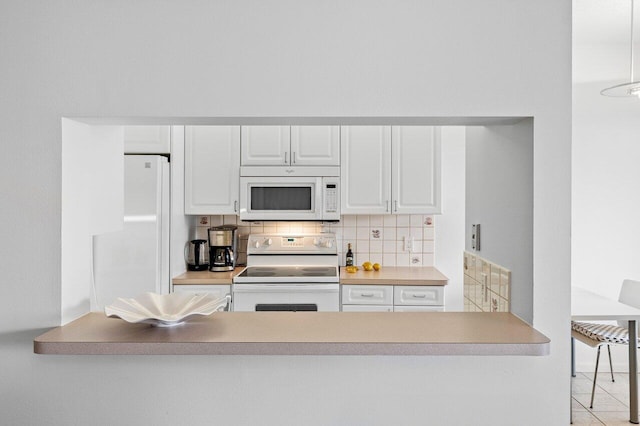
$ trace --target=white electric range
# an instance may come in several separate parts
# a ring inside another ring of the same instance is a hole
[[[336,239],[334,234],[325,233],[309,235],[289,235],[253,234],[249,236],[247,251],[247,268],[233,279],[233,295],[234,311],[339,311],[339,266]]]

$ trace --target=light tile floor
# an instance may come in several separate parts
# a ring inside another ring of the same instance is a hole
[[[589,408],[591,394],[593,373],[576,373],[576,377],[572,379],[572,397],[573,425],[629,425],[629,390],[627,373],[615,373],[615,382],[611,381],[610,373],[607,371],[598,373],[593,409]]]

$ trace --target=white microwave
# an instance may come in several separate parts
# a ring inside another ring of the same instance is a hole
[[[336,221],[340,219],[340,180],[339,173],[330,172],[338,176],[305,176],[315,168],[270,168],[266,170],[262,167],[250,168],[246,167],[241,169],[240,188],[240,220],[249,221]],[[324,171],[325,168],[319,168],[315,172]]]

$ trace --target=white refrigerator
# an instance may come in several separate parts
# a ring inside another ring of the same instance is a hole
[[[123,230],[93,236],[93,279],[91,305],[93,311],[102,310],[120,297],[133,298],[145,292],[168,293],[170,288],[169,265],[169,227],[170,209],[169,199],[170,193],[169,164],[167,158],[159,155],[125,155],[124,164],[124,217]]]

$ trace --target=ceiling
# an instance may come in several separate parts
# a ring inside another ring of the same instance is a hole
[[[630,36],[630,16],[631,0],[573,0],[573,38],[574,44],[600,43],[628,43]],[[634,38],[637,44],[640,40],[640,0],[636,0],[634,13],[635,17]]]

